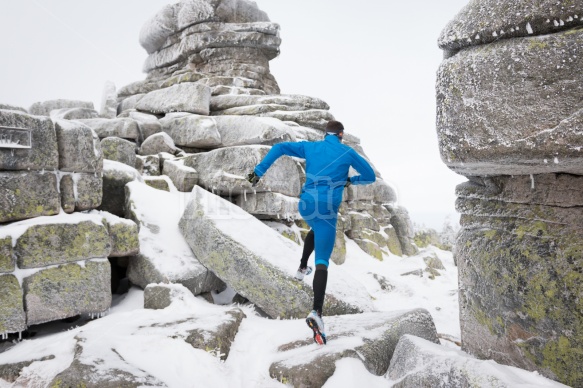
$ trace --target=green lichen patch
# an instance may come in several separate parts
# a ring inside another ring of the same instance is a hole
[[[95,258],[101,258],[108,257],[111,249],[111,244],[107,230],[104,225],[99,225],[90,220],[71,223],[39,224],[30,226],[24,234],[18,238],[14,250],[20,268],[37,268],[55,264],[59,264]]]
[[[0,333],[5,333],[20,332],[26,329],[24,308],[23,305],[23,292],[15,276],[11,275],[1,275],[0,278]]]
[[[371,256],[380,261],[383,261],[383,257],[381,248],[378,245],[372,241],[360,239],[354,239],[354,240],[361,249]]]

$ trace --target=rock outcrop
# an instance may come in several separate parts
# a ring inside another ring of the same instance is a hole
[[[583,52],[580,14],[583,6],[580,2],[475,0],[469,3],[443,31],[438,44],[448,53],[438,72],[437,91],[437,127],[442,160],[453,170],[468,177],[469,181],[457,187],[457,210],[462,213],[462,229],[457,238],[456,260],[459,266],[462,339],[463,349],[474,355],[530,370],[536,370],[549,377],[574,386],[582,386],[583,378],[579,366],[582,361],[579,349],[583,346],[583,322],[580,299],[583,289],[580,253],[582,236],[580,191],[582,186],[583,163],[580,134],[582,126],[580,64]]]

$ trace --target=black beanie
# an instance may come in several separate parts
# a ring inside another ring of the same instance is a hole
[[[342,123],[338,121],[334,120],[329,120],[326,126],[326,132],[339,134],[337,133],[343,132],[344,128]]]

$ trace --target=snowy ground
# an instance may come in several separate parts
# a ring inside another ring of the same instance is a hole
[[[192,348],[183,341],[169,338],[169,331],[143,333],[140,329],[147,322],[153,320],[163,321],[212,315],[213,309],[225,308],[209,304],[201,298],[194,298],[187,307],[161,310],[143,310],[143,291],[133,287],[127,294],[114,298],[114,304],[107,316],[73,328],[58,323],[36,327],[38,334],[34,339],[24,340],[0,355],[0,365],[55,355],[53,360],[34,363],[24,370],[29,382],[28,386],[45,386],[54,376],[67,367],[73,358],[76,335],[85,338],[94,353],[90,358],[105,359],[110,349],[123,349],[123,358],[139,370],[144,370],[170,387],[187,387],[202,384],[211,387],[279,387],[284,385],[269,376],[269,367],[277,358],[277,348],[284,343],[312,337],[303,320],[273,320],[262,317],[250,306],[242,306],[247,318],[243,321],[227,360],[223,362],[215,353]],[[460,336],[457,289],[457,271],[451,253],[431,247],[412,257],[406,258],[390,255],[380,262],[365,253],[349,239],[347,246],[347,261],[342,267],[364,285],[372,297],[375,311],[397,311],[422,307],[428,309],[434,318],[438,332],[458,340]],[[326,387],[352,387],[363,384],[369,387],[387,387],[391,384],[383,378],[370,374],[358,360],[341,360],[335,375],[327,382]],[[436,253],[447,269],[433,281],[426,274],[422,277],[411,275],[401,277],[401,273],[426,268],[422,258]],[[383,290],[373,274],[381,275],[395,288],[391,291]],[[443,339],[442,344],[456,348],[455,343]],[[16,387],[0,379],[0,387]],[[117,362],[113,359],[107,359],[110,366]],[[170,329],[179,333],[181,327],[174,327]],[[129,367],[125,364],[115,366],[121,369]]]

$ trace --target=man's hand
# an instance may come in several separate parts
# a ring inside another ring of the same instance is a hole
[[[247,180],[251,183],[252,187],[255,187],[258,183],[261,178],[262,177],[257,176],[255,172],[253,171],[247,175]]]

